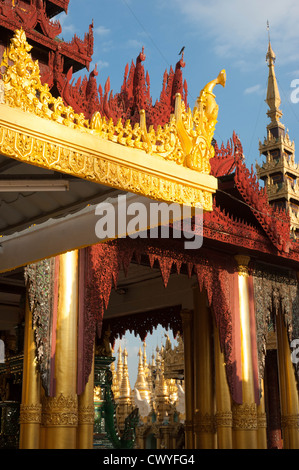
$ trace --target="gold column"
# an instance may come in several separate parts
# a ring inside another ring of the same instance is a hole
[[[195,390],[194,394],[195,406],[195,418],[194,422],[195,444],[195,449],[214,449],[216,445],[215,418],[215,402],[213,382],[213,358],[212,335],[212,319],[207,304],[206,291],[200,292],[196,286],[194,289],[194,317],[193,321],[194,327],[194,379]]]
[[[78,440],[77,449],[92,449],[93,447],[94,420],[95,419],[94,398],[94,360],[93,364],[89,379],[84,391],[78,398]]]
[[[257,408],[255,400],[253,377],[253,371],[250,326],[250,312],[249,297],[248,274],[248,266],[250,259],[248,256],[243,256],[239,255],[234,257],[238,264],[238,280],[239,294],[240,316],[241,340],[242,379],[243,405],[233,404],[233,434],[234,448],[239,449],[257,449]]]
[[[44,397],[43,404],[43,423],[45,427],[45,448],[50,449],[76,449],[78,417],[78,398],[76,393],[77,377],[77,333],[78,311],[78,250],[60,255],[59,263],[59,284],[57,316],[56,350],[55,353],[55,374],[56,392],[55,397]]]
[[[40,444],[39,435],[40,437],[41,411],[40,388],[40,377],[37,369],[36,356],[36,347],[34,339],[34,332],[32,322],[32,313],[29,307],[29,302],[27,297],[26,302],[25,327],[24,346],[24,361],[23,372],[22,395],[22,401],[20,409],[20,449],[38,449]]]
[[[277,338],[279,369],[279,377],[281,396],[281,416],[283,436],[283,444],[285,449],[299,449],[299,411],[298,394],[294,368],[291,359],[291,354],[286,327],[285,327],[281,313],[276,316],[277,322]]]
[[[218,329],[216,325],[214,325],[214,334],[215,368],[216,401],[216,407],[217,411],[216,414],[217,436],[217,445],[218,449],[232,449],[232,422],[231,399],[229,388],[226,375],[224,355],[220,347],[220,342]]]
[[[194,449],[193,419],[194,413],[194,377],[193,354],[193,311],[189,310],[182,310],[181,315],[183,328],[184,348],[184,363],[185,401],[185,413],[186,417],[185,424],[185,449]]]

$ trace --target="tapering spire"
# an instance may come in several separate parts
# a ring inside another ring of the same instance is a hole
[[[140,347],[138,355],[139,357],[138,373],[135,385],[135,387],[140,393],[141,399],[147,399],[149,403],[150,399],[150,392],[147,384],[144,369],[143,355]]]
[[[271,45],[270,34],[268,40],[269,40],[267,53],[266,60],[268,64],[269,70],[268,81],[266,102],[269,107],[267,114],[271,120],[270,127],[277,127],[284,128],[280,122],[279,122],[282,115],[283,114],[279,108],[281,103],[280,95],[278,87],[274,68],[276,57]],[[267,25],[269,32],[269,22]]]
[[[162,358],[157,358],[157,374],[155,382],[155,390],[156,400],[160,402],[167,403],[168,403],[169,399],[169,393],[166,381],[164,375],[164,362]]]
[[[123,372],[123,366],[122,355],[122,351],[121,346],[119,346],[118,353],[117,371],[117,380],[120,386],[121,382],[122,384]]]
[[[125,399],[126,401],[131,402],[131,389],[129,379],[128,367],[127,360],[128,354],[126,349],[125,347],[123,354],[123,373],[122,380],[120,388],[120,393],[119,397],[121,401]]]
[[[147,362],[146,345],[145,340],[143,343],[143,363],[144,373],[146,380],[148,379],[149,371],[148,363]]]
[[[110,367],[110,368],[112,375],[112,389],[113,395],[115,400],[117,400],[119,396],[119,383],[116,370],[115,368],[115,364],[113,361]]]

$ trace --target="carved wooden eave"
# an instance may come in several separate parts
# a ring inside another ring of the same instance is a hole
[[[71,42],[65,42],[57,39],[60,34],[62,29],[58,20],[51,19],[63,11],[67,12],[69,2],[62,0],[56,0],[52,2],[40,2],[37,0],[31,0],[30,4],[19,0],[15,3],[10,0],[6,0],[1,3],[0,10],[0,24],[9,34],[9,38],[15,30],[22,28],[26,31],[27,38],[34,43],[39,45],[42,49],[45,48],[53,53],[58,53],[66,59],[70,60],[77,71],[84,67],[89,68],[93,51],[93,24],[90,25],[89,31],[82,40],[75,35]],[[42,33],[37,30],[36,28],[41,28]],[[5,32],[2,41],[6,34]]]
[[[32,60],[30,54],[31,47],[27,42],[24,31],[20,30],[15,33],[8,51],[8,65],[3,75],[2,92],[2,103],[0,107],[0,152],[4,155],[22,162],[74,176],[101,184],[163,201],[189,205],[194,207],[200,204],[206,212],[212,210],[212,197],[217,188],[217,179],[210,175],[209,161],[213,154],[212,140],[218,108],[212,94],[208,94],[210,114],[205,113],[206,94],[202,93],[195,112],[186,109],[177,95],[176,115],[169,124],[155,131],[147,132],[145,120],[145,114],[141,112],[140,125],[136,125],[132,128],[128,121],[124,126],[119,122],[116,126],[97,112],[89,122],[83,115],[76,115],[72,108],[65,106],[61,98],[54,98],[49,91],[47,84],[41,85],[38,63]],[[220,82],[215,80],[212,86]]]

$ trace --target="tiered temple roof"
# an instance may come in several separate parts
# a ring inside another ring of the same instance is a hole
[[[21,28],[25,31],[28,41],[33,47],[32,55],[34,60],[38,60],[41,73],[41,79],[43,83],[48,83],[50,89],[55,94],[62,94],[64,88],[66,83],[66,76],[70,69],[74,72],[76,72],[85,68],[89,69],[93,52],[93,46],[94,42],[93,33],[93,24],[89,25],[89,30],[81,40],[76,34],[70,42],[66,42],[59,37],[62,31],[61,23],[57,20],[53,20],[59,13],[63,12],[67,13],[69,0],[55,0],[51,1],[33,0],[0,0],[0,26],[1,30],[0,49],[0,56],[4,56],[7,47],[11,38],[16,30]]]

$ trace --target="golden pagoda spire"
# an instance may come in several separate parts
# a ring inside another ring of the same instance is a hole
[[[136,381],[135,386],[134,388],[138,390],[140,394],[141,399],[146,399],[149,403],[150,401],[150,391],[148,387],[145,375],[144,368],[143,356],[141,348],[140,347],[138,355],[139,357],[138,373]]]
[[[157,374],[155,382],[155,391],[154,408],[156,415],[157,423],[169,424],[173,417],[173,408],[170,402],[168,386],[164,376],[164,362],[162,358],[157,358]]]
[[[129,379],[128,367],[127,360],[128,354],[126,349],[125,347],[123,354],[123,368],[122,379],[120,389],[120,393],[119,398],[121,399],[125,399],[129,402],[131,402],[131,389]]]
[[[115,401],[119,396],[119,383],[117,373],[115,368],[115,364],[113,361],[110,367],[110,368],[112,375],[112,390]]]
[[[169,393],[167,383],[164,376],[164,362],[162,358],[158,357],[156,361],[157,365],[157,373],[155,383],[155,401],[161,405],[168,404],[169,402]]]
[[[143,345],[143,365],[145,377],[147,378],[149,371],[147,360],[146,349],[146,344],[144,340]]]
[[[117,402],[118,405],[116,411],[116,415],[118,426],[121,432],[123,431],[126,417],[130,414],[133,408],[132,403],[132,397],[130,384],[129,379],[128,367],[127,360],[128,355],[126,347],[123,352],[123,363],[120,363],[123,365],[122,372],[122,379],[120,385],[119,396]]]
[[[119,386],[121,385],[123,376],[123,367],[122,354],[122,350],[121,345],[119,345],[118,354],[117,371],[117,379]]]
[[[268,115],[271,120],[271,126],[282,126],[279,121],[282,115],[283,114],[279,108],[281,103],[280,95],[278,87],[276,78],[274,65],[275,65],[276,56],[272,48],[269,34],[268,50],[267,51],[266,60],[268,64],[269,69],[267,91],[267,96],[265,101],[269,107]],[[269,22],[267,26],[269,33]]]
[[[272,121],[267,127],[267,136],[263,142],[259,141],[259,152],[265,159],[261,166],[257,162],[256,166],[258,179],[262,180],[266,189],[269,202],[272,206],[277,207],[288,212],[290,216],[292,238],[293,237],[297,238],[299,233],[299,195],[298,188],[299,168],[297,163],[295,163],[295,144],[290,139],[288,132],[280,121],[282,113],[279,107],[281,102],[274,69],[275,55],[271,45],[270,36],[266,58],[268,62],[269,71],[267,97],[266,102],[269,107],[268,115]]]

